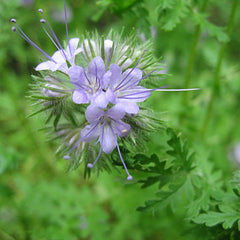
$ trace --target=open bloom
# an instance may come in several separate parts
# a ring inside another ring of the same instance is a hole
[[[106,76],[103,82],[102,86],[105,90],[107,94],[103,93],[101,94],[105,94],[108,101],[114,104],[117,109],[121,109],[125,112],[129,114],[138,114],[139,108],[136,102],[141,102],[146,100],[150,95],[150,94],[153,89],[148,89],[144,87],[138,85],[141,80],[146,78],[142,76],[142,72],[140,69],[134,68],[129,69],[122,73],[122,72],[119,66],[115,64],[111,64],[109,70],[106,74]]]
[[[68,44],[66,50],[64,50],[53,29],[48,19],[45,15],[42,9],[37,10],[42,14],[43,18],[40,21],[42,24],[43,29],[46,34],[58,50],[51,57],[29,38],[23,31],[19,26],[16,21],[16,19],[11,19],[11,22],[15,24],[16,25],[12,27],[12,31],[15,32],[26,41],[36,48],[39,51],[47,58],[50,60],[40,63],[35,69],[36,71],[45,70],[49,70],[54,71],[58,70],[64,72],[64,73],[68,73],[68,65],[72,65],[71,66],[75,64],[75,56],[83,50],[81,48],[77,48],[79,42],[79,38],[72,38],[71,40],[69,39],[67,23],[66,9],[65,0],[64,2],[64,6],[66,29]]]
[[[102,151],[109,154],[117,147],[119,155],[126,172],[128,176],[127,179],[132,181],[132,177],[129,173],[121,154],[117,139],[118,135],[120,137],[127,135],[131,128],[129,124],[124,123],[121,119],[124,117],[125,113],[122,111],[115,108],[111,108],[105,111],[100,108],[91,105],[86,109],[85,115],[87,120],[90,124],[84,127],[81,132],[81,137],[80,141],[71,148],[68,153],[64,158],[69,159],[70,158],[69,154],[82,142],[91,142],[97,139],[100,144],[100,150],[98,155],[96,159],[93,164],[89,163],[87,167],[91,168],[95,165],[98,160],[100,156]]]
[[[58,70],[67,73],[68,71],[68,69],[67,60],[70,65],[75,65],[75,56],[83,50],[81,48],[77,48],[79,41],[79,39],[77,38],[72,38],[71,40],[70,38],[69,44],[66,49],[67,50],[62,49],[57,51],[53,54],[51,58],[53,60],[49,60],[41,63],[35,68],[36,71],[47,70],[55,71]]]
[[[85,104],[91,102],[92,105],[103,108],[107,107],[109,103],[115,104],[115,109],[120,109],[124,112],[130,114],[138,114],[139,108],[136,102],[141,102],[145,100],[150,96],[150,92],[156,89],[148,89],[144,87],[138,85],[140,81],[147,76],[142,77],[142,71],[136,67],[126,70],[124,73],[119,66],[115,64],[111,64],[108,71],[106,71],[106,67],[102,58],[100,57],[96,57],[91,61],[87,67],[86,72],[83,67],[76,66],[72,66],[69,70],[69,75],[71,82],[75,88],[73,94],[73,102],[77,104]]]
[[[100,57],[96,57],[91,61],[87,67],[86,72],[83,67],[78,66],[74,66],[69,69],[69,75],[71,82],[74,86],[75,88],[73,94],[73,102],[77,104],[85,104],[91,102],[92,102],[99,107],[105,108],[107,106],[108,102],[104,96],[100,94],[103,92],[102,87],[103,80],[106,78],[105,69],[105,65],[103,59]]]

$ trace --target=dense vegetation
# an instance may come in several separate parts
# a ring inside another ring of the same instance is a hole
[[[161,121],[148,133],[146,146],[135,147],[121,145],[122,153],[134,181],[125,181],[125,173],[116,156],[116,148],[108,159],[113,165],[99,171],[86,172],[84,166],[69,169],[69,163],[55,152],[60,143],[58,139],[52,140],[54,136],[47,133],[45,123],[48,117],[43,113],[27,118],[36,110],[29,98],[32,81],[31,75],[39,76],[34,69],[41,60],[45,60],[41,54],[11,31],[12,25],[9,20],[13,17],[17,19],[24,31],[48,53],[53,53],[55,49],[51,42],[43,33],[39,20],[38,8],[44,9],[60,40],[66,40],[63,2],[58,0],[1,0],[0,5],[0,127],[0,240],[32,240],[123,239],[153,239],[162,240],[182,239],[186,240],[205,239],[223,240],[230,239],[238,240],[240,235],[240,128],[239,124],[240,80],[240,67],[239,63],[240,47],[240,30],[238,26],[240,19],[240,0],[101,0],[96,1],[67,0],[68,22],[70,37],[79,37],[83,34],[97,30],[101,36],[113,29],[120,33],[124,27],[125,38],[134,28],[138,43],[153,39],[154,54],[166,67],[166,76],[161,81],[163,86],[169,85],[173,88],[202,88],[193,92],[153,92],[151,97],[145,102],[141,104],[142,108],[151,109],[153,121]]]

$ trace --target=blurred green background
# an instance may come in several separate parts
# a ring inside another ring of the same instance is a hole
[[[39,22],[40,17],[37,9],[42,8],[48,16],[59,39],[66,40],[62,0],[1,0],[0,5],[0,180],[0,240],[32,240],[125,239],[148,239],[153,240],[170,239],[206,239],[205,228],[196,230],[188,227],[188,223],[184,221],[184,209],[178,209],[176,213],[167,208],[157,214],[136,212],[135,208],[154,195],[155,186],[142,190],[138,184],[123,185],[118,179],[119,173],[113,171],[112,174],[102,173],[98,176],[94,175],[89,179],[84,179],[81,167],[75,171],[66,173],[68,163],[63,159],[57,159],[54,153],[58,143],[49,142],[44,131],[38,130],[44,127],[44,115],[29,118],[25,117],[33,111],[30,101],[26,98],[31,81],[31,74],[36,74],[34,68],[43,58],[40,53],[11,31],[12,26],[9,20],[14,17],[30,38],[51,55],[55,50],[49,39],[44,35]],[[154,92],[145,105],[154,109],[160,118],[166,121],[166,125],[180,131],[188,140],[192,148],[196,151],[199,161],[206,159],[213,163],[215,169],[222,170],[222,176],[226,181],[240,165],[240,127],[239,123],[240,81],[240,67],[239,63],[240,49],[240,11],[238,7],[231,26],[229,22],[234,1],[221,0],[187,1],[181,0],[181,6],[174,5],[174,1],[123,0],[119,1],[109,0],[96,1],[90,0],[67,0],[70,37],[77,37],[85,32],[97,29],[102,35],[112,28],[120,31],[124,26],[127,31],[135,28],[141,42],[153,36],[156,57],[162,56],[170,77],[161,81],[162,86],[169,85],[173,88],[200,87],[200,91],[185,93],[180,92],[164,93]],[[160,133],[154,133],[148,147],[150,153],[161,153],[161,148],[165,143],[161,141]],[[196,15],[202,11],[203,15]]]

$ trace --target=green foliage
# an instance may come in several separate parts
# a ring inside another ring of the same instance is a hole
[[[146,158],[139,162],[142,164],[152,165],[155,167],[150,167],[144,170],[150,173],[154,173],[155,176],[144,179],[139,181],[142,185],[142,189],[150,186],[153,184],[158,183],[158,187],[160,191],[156,192],[158,199],[150,200],[146,201],[145,206],[137,208],[140,211],[148,210],[150,209],[155,211],[160,208],[165,208],[169,203],[174,210],[179,202],[179,197],[184,195],[188,201],[192,202],[194,198],[195,193],[195,189],[198,185],[198,175],[194,171],[195,167],[193,161],[194,154],[189,152],[188,146],[186,142],[181,142],[179,137],[171,128],[167,129],[167,133],[170,137],[167,143],[172,148],[166,152],[174,159],[169,159],[162,162],[158,159],[156,155],[152,155],[150,159]]]
[[[3,146],[0,145],[0,175],[7,171],[17,168],[20,160],[21,160],[21,155],[13,149],[4,149]]]
[[[66,39],[65,26],[50,15],[58,9],[62,9],[61,0],[41,0],[25,6],[20,0],[1,0],[0,5],[0,70],[0,143],[0,240],[22,240],[109,239],[123,240],[127,239],[200,240],[238,240],[240,231],[240,184],[239,161],[237,150],[240,141],[239,110],[240,92],[239,41],[240,29],[236,26],[240,19],[239,5],[233,23],[229,25],[232,8],[237,1],[164,0],[142,1],[131,0],[67,1],[67,6],[73,14],[68,26],[71,37],[77,37],[96,28],[99,33],[104,34],[111,28],[120,33],[125,26],[125,32],[122,36],[133,48],[136,42],[144,42],[140,51],[148,50],[153,46],[153,54],[167,65],[167,80],[155,75],[147,87],[157,87],[160,79],[163,86],[169,85],[173,88],[183,88],[183,81],[189,61],[192,72],[189,87],[201,87],[201,91],[189,92],[186,104],[181,104],[182,93],[155,92],[141,108],[147,117],[139,119],[138,125],[134,127],[140,138],[134,138],[135,133],[119,145],[124,159],[135,181],[129,183],[121,178],[122,166],[116,151],[110,156],[103,155],[101,161],[104,166],[99,176],[92,174],[91,179],[82,178],[90,173],[85,171],[83,158],[96,157],[96,153],[91,149],[81,152],[84,156],[77,158],[69,164],[61,157],[67,150],[66,146],[60,145],[58,136],[49,142],[49,136],[38,130],[44,128],[43,121],[55,126],[54,133],[63,134],[68,141],[79,131],[82,119],[75,116],[73,112],[85,110],[71,104],[71,96],[60,96],[69,99],[68,106],[59,101],[57,107],[54,97],[45,97],[36,89],[32,88],[34,102],[38,102],[36,108],[31,106],[25,96],[29,88],[30,74],[36,75],[34,68],[39,62],[40,54],[13,34],[8,20],[15,16],[26,34],[50,55],[55,51],[54,45],[43,36],[36,12],[37,8],[43,8],[48,16],[59,40]],[[208,124],[203,134],[202,126],[211,93],[216,66],[220,55],[224,56],[219,70],[220,76],[218,95],[215,97]],[[71,124],[77,126],[74,132],[63,132],[68,128],[63,121],[72,112]],[[50,106],[45,117],[40,114],[27,118],[33,110],[42,111],[50,101]],[[50,91],[55,90],[39,77],[35,77],[33,81]],[[146,55],[145,62],[153,63],[152,54]],[[65,173],[67,169],[75,169],[83,162],[83,168]],[[219,54],[223,42],[226,46],[225,50]],[[109,161],[114,162],[114,168],[109,168]],[[56,157],[54,153],[55,149],[60,153]],[[130,32],[134,27],[136,35]],[[231,35],[229,27],[234,27]],[[104,171],[111,170],[111,175]],[[191,47],[195,42],[195,48]]]
[[[223,31],[226,30],[222,27],[217,26],[213,24],[207,20],[207,15],[205,14],[196,13],[193,15],[193,19],[196,24],[201,26],[200,27],[203,34],[206,31],[208,31],[210,35],[211,36],[215,37],[221,42],[228,42],[229,40],[229,36]]]
[[[236,172],[234,177],[232,181],[232,190],[230,187],[229,191],[225,192],[224,192],[216,198],[215,196],[215,203],[212,207],[207,213],[202,213],[194,219],[195,222],[201,224],[206,224],[206,226],[214,226],[218,224],[222,224],[223,228],[226,229],[233,228],[236,223],[238,227],[239,232],[240,230],[240,197],[239,186],[240,180],[239,182],[240,171]]]
[[[190,2],[187,0],[173,0],[169,1],[163,0],[164,1],[159,1],[158,10],[159,14],[158,19],[159,17],[159,22],[164,30],[169,31],[173,30],[181,21],[181,20],[187,16],[189,12]]]

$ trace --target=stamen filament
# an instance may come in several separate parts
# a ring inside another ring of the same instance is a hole
[[[88,77],[84,68],[84,65],[83,68],[84,74],[89,84],[90,86],[91,84],[91,83]]]
[[[160,89],[169,87],[169,85],[168,85],[166,86],[165,86],[153,89],[148,89],[140,91],[137,92],[124,95],[123,95],[117,98],[125,98],[129,96],[132,96],[144,93],[155,91],[159,91]],[[172,89],[167,89],[170,90]],[[132,98],[127,98],[130,99]]]
[[[94,166],[97,162],[100,156],[102,151],[102,147],[100,147],[100,150],[96,159],[93,164],[89,163],[87,165],[88,168],[93,168]]]
[[[127,75],[125,77],[118,85],[115,90],[118,90],[128,77],[133,71],[137,66],[143,57],[146,51],[147,50],[145,50],[137,62]]]
[[[95,82],[95,87],[97,87],[97,90],[95,91],[98,91],[100,87],[100,85],[101,79],[100,81],[101,75],[99,79],[98,74],[96,62],[95,64],[96,78],[96,79]]]
[[[129,173],[125,163],[122,157],[120,149],[118,144],[116,135],[115,134],[111,125],[110,123],[110,127],[112,132],[114,136],[115,141],[118,151],[120,158],[127,174],[128,175],[127,180],[132,180],[133,178]]]
[[[63,48],[58,39],[52,27],[51,26],[50,21],[49,23],[48,19],[44,13],[42,9],[37,10],[41,13],[46,21],[45,25],[49,30],[49,31],[52,35],[54,39],[58,45],[62,52],[66,60],[68,60],[68,59]],[[47,22],[48,26],[46,24]]]
[[[139,80],[137,80],[128,86],[126,87],[124,86],[126,86],[131,79],[122,86],[116,89],[117,90],[118,90],[125,87],[126,90],[126,88],[128,88],[132,87],[132,86],[146,78],[151,74],[159,69],[156,69],[147,74]]]
[[[86,166],[89,168],[93,168],[94,166],[97,162],[101,154],[102,150],[102,145],[100,145],[100,150],[98,155],[96,159],[93,164],[90,163]],[[103,142],[104,128],[105,122],[102,127],[101,140],[101,142]]]
[[[71,159],[70,158],[69,154],[83,141],[84,141],[84,139],[90,135],[90,134],[96,130],[96,128],[98,125],[102,120],[101,118],[100,120],[98,120],[94,127],[84,136],[68,151],[67,155],[64,156],[64,159],[69,160],[67,159]]]
[[[43,29],[46,34],[50,39],[57,49],[60,50],[58,46],[47,30],[46,27],[42,26]],[[44,24],[44,22],[40,20],[40,22]],[[46,21],[43,19],[42,19],[42,20]]]
[[[68,42],[69,50],[71,57],[73,57],[70,44],[69,36],[68,32],[67,19],[67,17],[66,4],[65,0],[64,1],[64,6],[65,20],[66,30],[67,38]]]
[[[16,26],[17,28],[16,30],[16,28],[12,28],[13,32],[15,32],[22,38],[34,47],[46,57],[50,60],[54,62],[54,63],[58,63],[56,61],[45,52],[39,47],[29,38],[27,36],[19,26],[16,22],[16,20],[15,19],[11,19],[11,23],[12,21]],[[17,31],[17,29],[18,29],[20,32]]]
[[[158,89],[155,91],[190,91],[201,90],[201,88],[194,88],[190,89]]]

